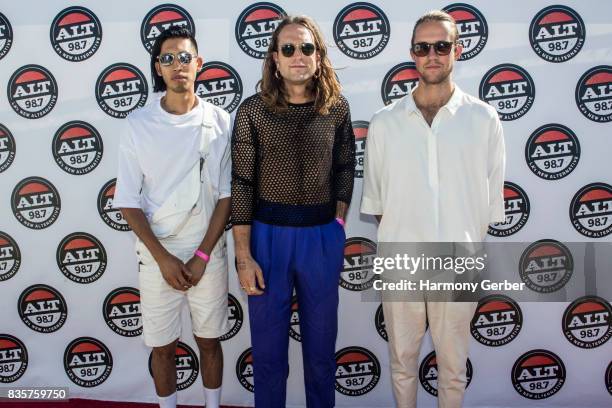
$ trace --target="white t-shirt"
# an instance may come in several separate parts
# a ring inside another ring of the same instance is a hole
[[[113,208],[141,208],[149,220],[160,207],[176,186],[188,173],[199,159],[202,130],[203,109],[212,109],[213,127],[210,138],[209,153],[205,163],[207,168],[214,196],[219,199],[230,197],[231,191],[230,116],[226,111],[199,98],[196,106],[186,114],[177,115],[166,112],[161,106],[161,97],[155,99],[151,103],[129,115],[126,120],[126,130],[121,136],[119,148],[119,158],[117,182],[113,202]]]
[[[484,240],[489,223],[504,221],[504,199],[503,195],[505,156],[503,133],[500,121],[494,108],[462,91],[456,86],[452,96],[446,105],[439,110],[430,127],[417,107],[411,94],[377,112],[371,120],[368,131],[365,156],[363,190],[361,213],[383,215],[378,231],[378,242],[479,242]]]

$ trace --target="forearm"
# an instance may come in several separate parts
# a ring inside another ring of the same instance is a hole
[[[222,234],[229,219],[231,208],[231,198],[227,197],[219,200],[214,210],[210,220],[208,228],[200,245],[199,246],[199,250],[210,255],[217,242]]]
[[[336,212],[335,216],[336,218],[340,218],[344,220],[346,219],[347,212],[348,210],[349,204],[343,201],[337,201],[336,204]]]
[[[144,244],[150,252],[154,259],[159,263],[160,259],[166,255],[168,255],[168,251],[163,247],[151,229],[150,225],[143,211],[139,208],[120,208],[121,212],[123,216],[132,230],[136,235]]]
[[[239,263],[243,259],[251,257],[250,245],[251,225],[235,225],[232,227],[235,249],[235,255]]]

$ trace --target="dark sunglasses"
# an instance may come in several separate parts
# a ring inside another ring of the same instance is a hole
[[[287,43],[289,44],[283,44],[280,48],[281,52],[283,56],[288,58],[293,56],[296,50],[296,46],[293,44]],[[316,48],[314,44],[310,43],[302,43],[300,46],[301,53],[305,56],[310,56],[314,53]]]
[[[434,43],[420,42],[413,44],[412,51],[416,56],[420,57],[424,57],[428,55],[432,46],[434,48],[435,52],[438,56],[444,56],[450,54],[452,47],[454,43],[446,41],[438,41]]]
[[[165,53],[158,56],[157,58],[159,62],[162,66],[171,66],[174,62],[175,58],[178,58],[179,63],[182,65],[187,65],[192,61],[195,56],[190,53],[186,51],[180,51],[176,56],[171,53]]]

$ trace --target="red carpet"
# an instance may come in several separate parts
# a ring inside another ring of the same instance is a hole
[[[33,407],[44,408],[123,408],[158,408],[157,404],[119,402],[100,401],[81,399],[70,399],[70,401],[62,402],[8,402],[5,398],[0,401],[0,407],[15,408],[29,408]],[[178,408],[202,408],[202,405],[195,406],[193,405],[179,405]],[[222,406],[222,408],[238,408],[240,407]]]

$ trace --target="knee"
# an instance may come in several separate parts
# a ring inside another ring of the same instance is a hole
[[[176,349],[176,342],[163,346],[159,347],[154,347],[152,351],[153,356],[154,356],[159,359],[167,360],[176,358],[175,357]]]
[[[200,338],[196,337],[196,342],[198,346],[200,353],[200,354],[207,353],[211,353],[219,349],[220,347],[220,342],[218,338]]]

